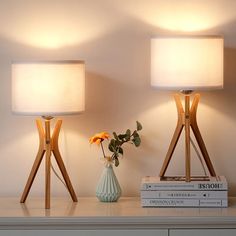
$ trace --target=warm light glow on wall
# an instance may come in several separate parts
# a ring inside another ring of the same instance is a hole
[[[215,0],[211,2],[202,0],[187,0],[189,1],[181,0],[176,1],[170,0],[154,0],[139,2],[139,4],[134,0],[130,0],[125,6],[124,10],[131,14],[137,18],[147,23],[156,27],[168,30],[175,31],[189,32],[200,31],[213,28],[226,23],[234,19],[236,3],[227,4],[223,1],[219,0]]]
[[[154,25],[156,25],[161,28],[168,29],[166,30],[179,31],[190,32],[204,30],[212,27],[212,23],[210,19],[209,15],[205,16],[201,13],[197,13],[192,10],[189,12],[183,12],[186,10],[180,9],[175,12],[169,12],[168,10],[158,13],[156,17],[154,15],[149,18],[150,24],[152,21]]]
[[[73,1],[75,0],[67,1],[43,1],[13,1],[12,6],[8,7],[11,1],[2,2],[0,10],[0,35],[12,41],[22,44],[29,45],[34,47],[52,49],[77,45],[84,43],[99,37],[115,26],[118,18],[109,16],[109,10],[104,15],[104,9],[100,7],[100,4],[93,1]]]

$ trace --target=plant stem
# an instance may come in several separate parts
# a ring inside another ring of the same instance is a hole
[[[106,158],[104,148],[102,142],[101,143],[101,147],[103,154],[104,158]]]

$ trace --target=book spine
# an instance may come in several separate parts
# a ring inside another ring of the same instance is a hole
[[[226,199],[141,199],[141,203],[142,207],[227,207],[228,205],[228,200]]]
[[[218,190],[227,190],[228,188],[227,183],[225,182],[204,182],[206,183],[200,182],[202,183],[194,182],[193,181],[189,183],[164,183],[166,182],[158,183],[143,183],[141,186],[141,190],[183,190],[203,190],[207,191]]]
[[[184,198],[189,199],[223,199],[228,197],[228,192],[226,191],[170,191],[156,191],[158,190],[151,191],[143,190],[145,191],[141,191],[141,198],[145,198],[148,199],[152,198],[173,199],[180,199]]]

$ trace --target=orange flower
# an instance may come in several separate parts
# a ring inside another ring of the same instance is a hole
[[[104,140],[109,138],[109,134],[106,132],[100,132],[102,133],[98,133],[93,136],[89,139],[89,141],[92,145],[94,143],[99,144]]]

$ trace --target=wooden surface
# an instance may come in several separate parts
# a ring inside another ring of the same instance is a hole
[[[161,229],[192,228],[236,228],[236,198],[231,198],[229,202],[229,208],[173,208],[141,208],[139,198],[122,198],[116,203],[101,203],[95,198],[79,198],[77,203],[73,202],[69,198],[53,198],[51,202],[51,209],[44,209],[44,198],[29,198],[25,204],[19,203],[19,198],[0,198],[0,229],[76,229]]]

